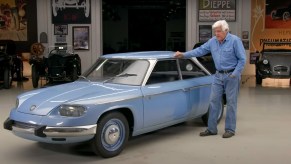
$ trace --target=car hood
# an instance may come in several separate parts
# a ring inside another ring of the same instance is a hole
[[[118,100],[122,100],[139,96],[140,92],[139,87],[134,86],[130,86],[107,84],[100,83],[80,82],[71,83],[50,87],[29,92],[23,94],[19,96],[18,95],[19,103],[17,110],[20,112],[37,115],[46,115],[50,113],[53,109],[57,107],[61,104],[76,104],[80,105],[93,104],[99,104],[111,102]]]

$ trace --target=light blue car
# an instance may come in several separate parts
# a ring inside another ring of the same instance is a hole
[[[174,52],[164,51],[153,51],[149,52],[139,52],[112,54],[101,56],[93,66],[87,71],[75,82],[44,88],[33,90],[17,96],[16,105],[12,110],[9,117],[4,124],[4,128],[11,131],[16,135],[23,138],[40,142],[51,143],[60,143],[60,144],[90,141],[94,152],[106,158],[118,155],[124,148],[130,136],[135,136],[163,128],[195,118],[201,117],[205,124],[207,123],[211,84],[213,77],[207,68],[200,63],[197,58],[185,59],[179,59],[173,58]],[[223,114],[222,109],[218,118],[218,122]]]

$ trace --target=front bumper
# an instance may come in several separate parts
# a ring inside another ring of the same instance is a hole
[[[57,141],[70,142],[70,138],[74,138],[71,142],[80,142],[85,141],[93,137],[96,133],[97,128],[97,124],[91,125],[82,126],[66,127],[53,127],[41,125],[36,125],[19,122],[12,120],[8,118],[4,123],[4,129],[10,130],[11,131],[18,136],[28,139],[35,140],[43,142],[53,142]]]

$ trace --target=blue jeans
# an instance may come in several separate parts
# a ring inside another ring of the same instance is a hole
[[[208,123],[208,130],[213,133],[217,133],[217,121],[222,105],[222,97],[225,92],[226,95],[227,107],[225,123],[225,131],[235,133],[236,128],[237,108],[237,101],[240,85],[240,83],[241,77],[228,77],[232,74],[230,73],[220,73],[216,72],[214,76],[214,80],[212,84],[212,87],[210,101],[210,105]]]

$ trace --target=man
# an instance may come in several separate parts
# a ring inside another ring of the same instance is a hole
[[[241,39],[236,36],[229,33],[229,27],[228,23],[224,20],[219,20],[212,25],[212,29],[214,30],[215,36],[207,41],[206,43],[195,49],[184,53],[177,51],[174,55],[174,57],[179,58],[199,57],[208,54],[206,53],[211,53],[215,64],[216,71],[212,85],[208,123],[208,127],[206,131],[200,133],[200,136],[216,135],[218,130],[217,129],[217,119],[221,109],[221,101],[224,93],[226,94],[227,108],[225,124],[225,132],[222,137],[225,138],[229,138],[235,135],[236,126],[237,104],[237,100],[240,86],[241,74],[244,68],[246,61],[245,51],[242,43]]]

